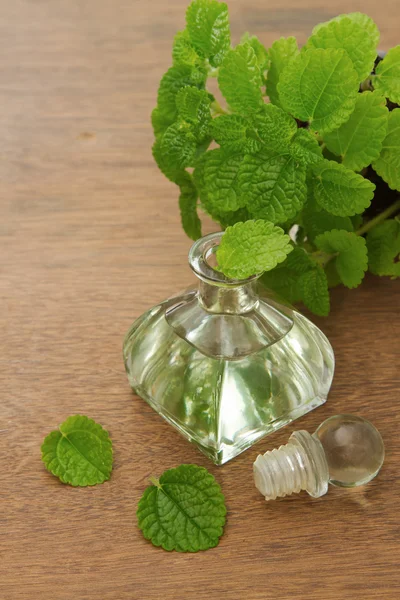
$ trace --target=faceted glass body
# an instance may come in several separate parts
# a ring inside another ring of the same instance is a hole
[[[243,281],[230,281],[209,265],[222,233],[204,237],[193,246],[189,257],[190,265],[200,279],[199,287],[167,300],[148,311],[135,322],[126,336],[123,349],[126,369],[131,388],[216,464],[223,464],[269,433],[290,422],[325,402],[333,378],[334,360],[332,348],[323,333],[300,313],[274,301],[266,291],[258,288],[257,276]]]

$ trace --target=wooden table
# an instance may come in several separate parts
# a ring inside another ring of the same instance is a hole
[[[0,424],[1,479],[0,594],[1,600],[153,600],[157,599],[340,600],[395,600],[400,597],[399,498],[399,282],[369,277],[358,290],[335,289],[331,317],[315,320],[333,342],[337,360],[336,378],[327,404],[300,420],[295,427],[313,430],[325,417],[345,411],[367,416],[379,427],[386,445],[387,458],[379,478],[363,489],[348,491],[332,488],[325,497],[314,501],[306,493],[266,504],[253,486],[251,465],[257,454],[285,442],[294,425],[281,430],[221,468],[214,467],[129,390],[122,362],[121,343],[128,326],[142,311],[193,281],[186,263],[190,244],[179,224],[176,189],[160,175],[151,157],[152,134],[149,121],[160,77],[170,64],[169,55],[173,33],[184,26],[185,0],[142,2],[135,0],[17,0],[1,2],[0,47],[0,119],[2,200],[1,205],[1,399]],[[150,477],[185,461],[209,467],[223,487],[229,512],[225,534],[217,549],[194,555],[163,552],[144,540],[136,525],[136,505]],[[397,0],[337,2],[330,9],[323,0],[295,1],[230,0],[234,42],[245,29],[259,35],[267,47],[277,36],[295,34],[302,43],[314,24],[340,12],[361,9],[375,17],[381,29],[384,50],[398,42]],[[97,487],[77,489],[64,485],[43,469],[39,448],[44,437],[70,414],[85,413],[103,424],[111,433],[115,450],[115,467],[110,481]]]

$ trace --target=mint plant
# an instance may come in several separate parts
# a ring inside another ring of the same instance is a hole
[[[175,36],[172,53],[173,65],[162,78],[152,119],[155,136],[153,155],[163,174],[180,188],[179,203],[183,228],[193,241],[202,235],[198,208],[207,213],[226,231],[217,254],[218,268],[229,277],[242,278],[264,271],[262,282],[290,302],[303,302],[315,315],[329,314],[329,288],[340,283],[352,288],[360,284],[368,268],[373,274],[394,277],[400,276],[400,221],[396,216],[400,209],[400,47],[392,48],[383,59],[378,55],[379,31],[372,18],[360,13],[342,15],[316,26],[306,44],[300,49],[294,37],[280,38],[267,50],[257,37],[245,33],[238,45],[231,46],[227,5],[213,0],[194,0],[187,9],[185,29]],[[222,99],[208,90],[207,85],[212,78],[217,80]]]

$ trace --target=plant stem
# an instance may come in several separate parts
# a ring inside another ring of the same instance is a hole
[[[400,210],[400,199],[393,204],[384,211],[369,221],[359,228],[356,232],[357,235],[362,235],[370,230],[377,225],[385,220],[393,214]]]
[[[211,107],[214,113],[216,114],[225,115],[230,114],[222,108],[217,100],[215,100],[211,103]]]

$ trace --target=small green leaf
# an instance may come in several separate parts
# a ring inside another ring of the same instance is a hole
[[[261,152],[253,155],[246,155],[240,169],[238,182],[241,195],[245,200],[247,208],[254,218],[259,218],[278,223],[283,223],[295,216],[297,212],[301,209],[306,198],[306,168],[300,165],[289,155],[271,155]]]
[[[215,149],[207,152],[204,157],[203,162],[203,178],[207,191],[207,197],[205,203],[206,210],[212,215],[227,211],[234,211],[244,206],[245,202],[238,192],[238,176],[240,167],[244,156],[240,154],[232,154],[221,149]]]
[[[355,288],[361,283],[368,266],[367,250],[366,243],[364,238],[353,233],[341,230],[333,230],[317,236],[315,243],[318,248],[326,253],[337,254],[335,261],[337,271],[344,285],[350,288]]]
[[[330,213],[339,216],[352,216],[363,211],[369,206],[374,194],[375,185],[360,175],[355,173],[346,167],[333,161],[323,160],[312,167],[314,176],[313,185],[313,192],[318,204]]]
[[[179,122],[176,122],[167,129],[162,138],[161,143],[161,153],[163,154],[164,160],[170,169],[177,170],[183,169],[191,164],[194,158],[196,150],[196,139],[190,128],[186,125]]]
[[[204,88],[204,84],[206,77],[205,71],[200,70],[188,65],[179,65],[170,68],[161,79],[158,95],[158,108],[164,119],[169,120],[172,124],[176,119],[178,113],[176,103],[176,97],[179,90],[187,86],[195,86],[199,88]]]
[[[397,108],[389,113],[388,126],[387,134],[383,142],[381,154],[372,165],[374,169],[383,180],[388,184],[391,189],[400,191],[400,108]]]
[[[176,468],[165,471],[158,480],[153,480],[154,484],[147,488],[139,502],[137,511],[138,525],[146,539],[151,541],[154,546],[159,546],[168,551],[174,550],[180,552],[196,552],[218,546],[219,538],[222,536],[226,518],[226,509],[223,495],[219,486],[212,475],[204,468],[194,465],[185,464]]]
[[[375,89],[379,90],[382,94],[390,99],[393,103],[400,104],[400,44],[390,49],[382,61],[376,66],[375,75],[373,79],[373,85]]]
[[[361,82],[370,75],[373,69],[377,51],[376,43],[374,38],[366,33],[363,25],[346,15],[341,16],[317,27],[313,32],[306,45],[305,48],[321,48],[326,49],[331,48],[344,49],[352,61],[358,76],[358,81]]]
[[[180,194],[179,199],[179,204],[182,227],[188,237],[194,241],[201,237],[201,222],[198,216],[197,209],[198,192],[189,173],[184,172],[179,179]]]
[[[326,133],[338,127],[348,119],[354,108],[358,91],[358,77],[351,61],[344,50],[330,48],[326,49],[318,48],[303,51],[300,55],[293,59],[283,71],[278,84],[278,89],[280,100],[284,109],[295,117],[303,121],[309,121],[312,129],[321,133]]]
[[[189,65],[198,67],[203,65],[204,59],[199,56],[191,42],[188,31],[186,29],[175,34],[172,53],[173,61],[174,66],[185,65]]]
[[[313,34],[333,21],[339,21],[344,18],[350,19],[362,27],[364,33],[372,39],[376,49],[378,46],[380,38],[380,34],[378,28],[376,24],[372,18],[363,13],[358,12],[349,13],[340,15],[329,21],[321,23],[314,27]]]
[[[176,97],[176,101],[179,117],[194,126],[192,129],[198,142],[202,141],[208,136],[211,119],[210,108],[211,100],[208,94],[205,90],[200,90],[195,87],[185,87],[180,90]]]
[[[220,65],[226,53],[230,46],[230,33],[228,9],[226,4],[218,2],[214,0],[195,0],[188,6],[186,14],[187,30],[189,34],[191,43],[199,54],[209,59],[210,64],[215,67]]]
[[[182,169],[178,169],[173,165],[170,164],[168,160],[168,156],[165,155],[162,148],[162,137],[160,137],[153,143],[152,151],[153,157],[159,168],[162,173],[171,181],[175,183],[182,171]]]
[[[253,116],[253,122],[258,132],[258,134],[264,148],[275,151],[288,151],[289,144],[297,130],[297,125],[295,120],[283,110],[279,107],[269,103],[262,106],[262,109]]]
[[[333,215],[321,208],[317,210],[314,203],[308,201],[302,212],[302,221],[307,233],[307,239],[313,243],[316,237],[322,233],[335,229],[339,229],[351,232],[354,230],[350,217],[345,216],[345,217]]]
[[[378,158],[382,148],[382,144],[387,132],[389,111],[386,106],[386,99],[377,91],[358,94],[355,108],[348,121],[332,132],[324,135],[324,142],[329,150],[342,158],[342,164],[355,171],[360,171]]]
[[[282,37],[274,42],[268,52],[270,60],[270,65],[267,75],[266,90],[272,104],[279,106],[281,105],[277,88],[281,73],[291,60],[297,56],[299,52],[296,39],[293,37],[286,38]]]
[[[249,33],[245,33],[241,38],[240,43],[249,43],[253,49],[256,55],[263,83],[265,83],[265,72],[269,66],[269,57],[268,52],[264,45],[260,41],[256,35],[250,36]]]
[[[310,131],[302,128],[297,130],[297,131],[293,138],[289,148],[290,153],[297,161],[306,166],[314,164],[323,160],[323,156],[321,148],[315,135]]]
[[[261,279],[263,284],[268,288],[273,290],[283,299],[291,303],[299,302],[302,298],[302,292],[301,279],[303,274],[315,267],[315,263],[310,258],[306,251],[298,246],[294,246],[292,252],[287,256],[286,260],[278,265],[272,270],[263,274]]]
[[[273,269],[277,264],[285,260],[286,256],[292,249],[289,236],[285,234],[283,230],[269,222],[261,220],[255,221],[250,220],[245,222],[240,222],[226,229],[217,251],[218,268],[228,277],[234,279],[244,279],[252,275]]]
[[[400,222],[396,219],[391,219],[383,222],[376,226],[368,232],[366,240],[368,251],[369,270],[374,274],[384,276],[400,277],[400,262],[394,262],[399,258],[400,250]]]
[[[261,143],[255,130],[252,123],[243,116],[231,114],[233,115],[223,115],[213,119],[210,125],[210,132],[215,141],[221,146],[233,151],[253,153],[261,149]]]
[[[156,138],[163,135],[168,127],[172,124],[170,119],[160,112],[159,108],[155,108],[151,114],[151,120],[153,128],[154,134]]]
[[[70,417],[60,425],[58,430],[52,431],[45,439],[41,448],[43,461],[47,470],[59,478],[62,482],[75,486],[90,486],[102,483],[110,478],[113,458],[112,453],[112,444],[107,431],[86,416],[76,415]]]
[[[318,316],[328,316],[330,309],[330,301],[327,277],[322,267],[317,266],[302,275],[300,283],[302,298],[303,302],[308,309]]]
[[[256,54],[249,43],[245,43],[239,45],[234,49],[227,53],[219,70],[218,81],[220,89],[223,95],[232,109],[243,115],[254,113],[262,107],[263,103],[263,99],[261,91],[261,76]]]

